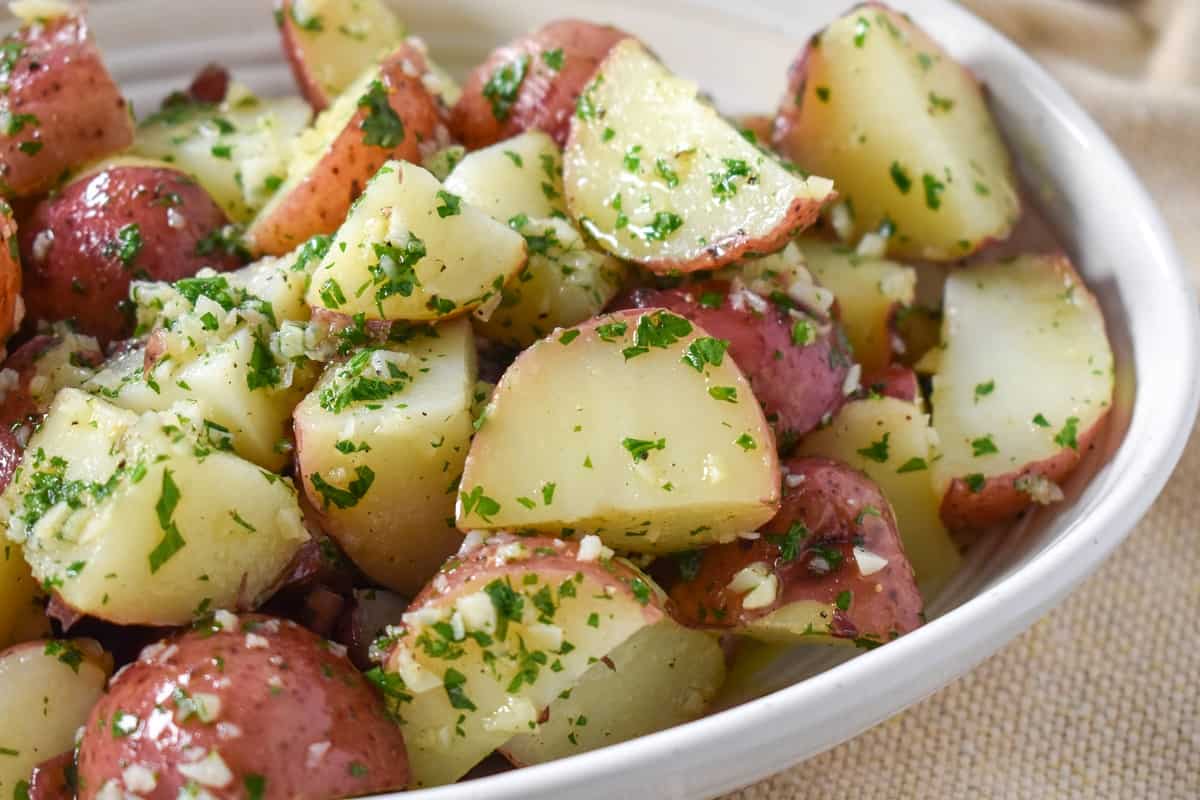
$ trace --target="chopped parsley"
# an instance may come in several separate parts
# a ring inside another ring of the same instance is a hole
[[[399,246],[388,243],[377,243],[372,246],[379,261],[369,268],[376,291],[374,296],[381,315],[384,317],[382,304],[387,298],[398,295],[408,298],[421,283],[415,271],[415,265],[428,254],[424,242],[413,234],[409,233],[407,240]]]
[[[706,365],[720,366],[723,362],[724,357],[730,343],[726,340],[718,339],[711,337],[700,337],[690,343],[681,360],[699,372],[703,372]]]
[[[461,197],[444,190],[439,190],[436,196],[442,201],[442,205],[437,206],[436,210],[440,218],[444,218],[461,215]]]
[[[902,194],[907,194],[911,190],[912,180],[903,166],[897,161],[893,161],[890,168],[890,175],[893,182]]]
[[[1039,413],[1033,417],[1032,422],[1039,427],[1049,427],[1052,425],[1050,423],[1044,415]]]
[[[186,543],[173,520],[173,515],[181,496],[178,486],[174,482],[171,470],[164,468],[159,499],[156,504],[155,508],[159,523],[164,533],[163,538],[148,556],[150,571],[153,575],[171,558],[184,547]]]
[[[460,492],[460,498],[462,505],[462,513],[464,517],[474,513],[485,521],[490,522],[490,517],[498,513],[501,509],[501,505],[496,501],[485,494],[483,487],[477,486],[469,492]]]
[[[835,604],[838,609],[842,611],[848,611],[852,602],[852,594],[850,590],[843,590],[836,596]]]
[[[493,116],[497,121],[502,122],[507,120],[518,97],[520,87],[524,80],[529,66],[529,55],[524,55],[516,60],[500,67],[492,74],[482,88],[482,96],[489,101]]]
[[[986,455],[995,454],[999,452],[991,434],[977,438],[971,441],[974,457],[980,457]]]
[[[563,345],[567,345],[574,341],[580,334],[580,330],[575,329],[564,331],[564,333],[559,337],[559,342]]]
[[[1069,447],[1074,450],[1078,451],[1077,428],[1080,421],[1078,417],[1072,416],[1067,419],[1063,427],[1054,438],[1055,443],[1064,447]]]
[[[369,490],[375,479],[375,472],[364,464],[355,468],[355,479],[350,482],[345,490],[330,484],[318,473],[313,473],[309,476],[314,488],[322,495],[324,508],[328,509],[331,504],[340,509],[346,509],[356,506]]]
[[[635,329],[633,346],[623,350],[626,360],[647,353],[651,347],[665,349],[693,331],[693,326],[686,318],[662,310],[649,314],[642,314]],[[625,332],[625,323],[613,323],[621,326],[621,335]]]
[[[753,184],[757,181],[757,177],[744,160],[724,158],[722,162],[726,169],[722,172],[709,173],[713,195],[722,202],[736,195],[738,189],[737,178],[745,178],[744,182]]]
[[[83,653],[73,642],[52,640],[46,643],[44,650],[44,655],[55,657],[59,662],[71,668],[73,672],[77,674],[84,659]]]
[[[144,244],[139,226],[135,223],[129,223],[118,230],[115,238],[104,245],[103,253],[106,257],[118,259],[125,268],[131,267],[141,251]]]
[[[663,158],[657,158],[655,164],[655,170],[659,177],[663,179],[668,188],[676,188],[679,184],[679,179],[678,175]]]
[[[709,388],[708,392],[710,396],[717,400],[732,403],[737,403],[737,392],[735,387],[714,386]]]
[[[979,472],[966,475],[963,479],[971,493],[977,493],[981,491],[986,481],[985,476]]]
[[[800,347],[806,346],[812,343],[816,340],[817,332],[813,323],[808,320],[801,319],[795,321],[792,327],[791,336],[793,345]]]
[[[809,531],[803,523],[797,521],[791,523],[787,531],[783,534],[767,534],[766,538],[768,542],[779,548],[779,559],[784,563],[793,561],[799,556],[802,543],[809,537]]]
[[[856,453],[872,461],[879,463],[885,463],[889,457],[889,445],[890,433],[884,433],[882,438],[865,448],[857,449]]]
[[[909,459],[897,469],[897,473],[906,473],[926,470],[928,467],[926,460],[919,457],[914,457]]]
[[[367,112],[359,126],[363,133],[363,143],[370,146],[377,146],[390,149],[395,147],[404,141],[405,133],[403,122],[391,106],[387,90],[381,81],[373,80],[364,95],[357,102],[358,108],[365,108]]]
[[[644,440],[627,437],[622,440],[621,444],[631,455],[634,461],[646,460],[650,452],[654,450],[664,450],[666,445],[665,437],[657,440]]]
[[[742,433],[735,441],[735,443],[747,452],[756,449],[757,445],[753,437],[752,437],[747,433]]]
[[[974,396],[975,402],[978,402],[981,398],[992,394],[995,388],[995,380],[988,380],[988,381],[977,384],[974,389]]]
[[[565,62],[565,55],[562,48],[558,48],[551,50],[542,52],[541,57],[542,61],[552,70],[556,72],[561,70]]]
[[[939,210],[941,206],[941,194],[945,188],[945,184],[939,181],[931,174],[925,173],[922,178],[923,182],[926,206],[931,210]]]

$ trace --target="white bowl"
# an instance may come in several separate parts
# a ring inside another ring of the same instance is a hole
[[[942,687],[994,652],[1063,598],[1122,540],[1161,490],[1183,448],[1197,408],[1198,325],[1195,301],[1180,260],[1149,197],[1104,135],[1068,95],[1021,51],[961,8],[945,0],[894,0],[989,86],[996,114],[1017,151],[1027,178],[1104,307],[1118,361],[1116,398],[1108,432],[1069,490],[1067,504],[1025,521],[1009,536],[994,539],[973,550],[960,577],[935,607],[932,622],[907,637],[809,677],[831,659],[801,649],[763,671],[748,702],[684,726],[577,757],[463,784],[406,795],[413,798],[519,798],[702,797],[739,787],[846,740]],[[770,111],[784,91],[786,66],[808,37],[852,1],[799,3],[794,0],[504,0],[401,0],[395,4],[416,33],[426,36],[435,57],[460,75],[497,44],[553,17],[578,16],[617,24],[643,37],[677,70],[700,81],[729,113]],[[259,90],[293,92],[266,0],[206,0],[199,2],[148,0],[93,0],[91,20],[115,74],[143,112],[209,60],[223,62]]]

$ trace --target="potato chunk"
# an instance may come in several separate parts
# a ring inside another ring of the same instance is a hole
[[[648,553],[672,552],[731,538],[772,518],[779,498],[778,463],[771,431],[744,375],[724,352],[727,346],[684,318],[659,308],[616,312],[548,337],[522,353],[501,379],[468,455],[459,497],[459,529],[530,529],[562,536],[596,532],[610,547]]]
[[[476,376],[476,350],[469,322],[461,319],[418,334],[404,344],[360,350],[347,361],[330,365],[315,389],[294,411],[299,471],[307,498],[321,515],[323,529],[335,537],[348,556],[373,580],[410,596],[428,581],[443,561],[457,549],[463,538],[453,526],[455,478],[461,474],[473,430],[471,408]]]
[[[1033,503],[1050,503],[1062,498],[1058,484],[1068,476],[1091,445],[1109,413],[1114,385],[1114,362],[1101,309],[1067,259],[1061,256],[1024,256],[1009,261],[976,265],[950,274],[945,287],[943,345],[933,383],[933,425],[939,440],[940,459],[933,463],[932,478],[942,499],[941,516],[950,528],[976,528],[1005,521]]]
[[[579,99],[564,157],[564,181],[570,214],[609,252],[658,272],[706,270],[732,262],[747,252],[770,252],[780,248],[795,233],[811,224],[833,192],[833,183],[821,177],[803,178],[790,172],[768,152],[750,143],[699,96],[696,85],[674,76],[635,40],[626,39],[614,46]]]
[[[802,167],[832,177],[851,216],[851,241],[872,230],[890,233],[888,252],[894,256],[939,260],[957,260],[992,240],[1006,238],[1019,215],[1019,201],[1006,149],[985,102],[982,88],[970,73],[905,16],[873,2],[854,9],[813,38],[792,67],[789,90],[780,104],[774,138],[778,149]]]
[[[447,191],[428,171],[411,163],[391,161],[380,169],[340,229],[312,280],[307,296],[309,304],[346,314],[363,314],[370,319],[425,321],[456,316],[473,310],[499,294],[500,287],[526,263],[526,246],[522,236]]]
[[[18,473],[0,498],[0,516],[11,539],[21,542],[35,578],[77,611],[121,624],[185,625],[201,604],[230,608],[251,606],[269,592],[299,547],[308,539],[291,482],[218,449],[192,406],[178,403],[170,412],[135,414],[73,388],[60,391],[40,429],[31,439]]]

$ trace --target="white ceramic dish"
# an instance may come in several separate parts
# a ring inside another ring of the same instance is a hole
[[[1001,125],[1017,150],[1027,178],[1104,307],[1118,360],[1117,395],[1109,431],[1060,508],[1027,520],[1012,534],[977,546],[953,587],[934,605],[931,623],[894,643],[822,671],[843,656],[797,650],[761,672],[747,702],[685,726],[559,762],[406,796],[414,798],[515,798],[707,797],[744,785],[847,739],[928,695],[983,660],[1057,603],[1121,541],[1163,487],[1182,449],[1196,413],[1200,335],[1194,299],[1182,266],[1151,200],[1094,123],[1050,78],[1016,47],[948,0],[894,0],[988,84]],[[615,23],[642,36],[675,68],[706,86],[728,113],[770,111],[783,91],[786,67],[807,37],[851,2],[776,0],[505,0],[401,0],[395,4],[414,31],[426,37],[436,58],[461,75],[494,45],[554,17],[577,16]],[[271,21],[268,1],[92,0],[92,22],[113,71],[142,111],[208,61],[222,61],[261,92],[293,92]]]

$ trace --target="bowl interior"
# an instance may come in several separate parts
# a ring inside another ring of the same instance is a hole
[[[934,621],[904,644],[937,674],[906,694],[900,691],[847,724],[809,732],[795,741],[783,760],[813,753],[894,712],[970,667],[1061,597],[1118,542],[1159,489],[1177,457],[1194,412],[1196,327],[1192,296],[1160,222],[1131,174],[1086,117],[1016,49],[957,7],[943,0],[895,1],[988,84],[997,118],[1017,153],[1023,176],[1103,306],[1117,359],[1117,391],[1110,422],[1096,449],[1066,488],[1068,502],[1025,518],[1009,534],[985,540],[971,550],[961,574],[929,610]],[[728,114],[771,112],[785,88],[786,67],[810,35],[850,4],[700,0],[507,0],[502,4],[481,0],[394,0],[413,32],[426,38],[434,58],[460,76],[494,46],[545,21],[570,15],[614,23],[643,37],[673,67],[702,85]],[[164,4],[150,0],[94,1],[90,17],[111,68],[142,114],[211,60],[231,66],[237,77],[263,93],[291,93],[295,88],[282,58],[267,1],[223,0]],[[789,686],[854,654],[800,647],[766,660],[732,700],[749,700]],[[716,792],[764,772],[752,760],[716,779],[696,777],[641,785],[652,796]],[[1002,608],[969,601],[1012,589],[1038,560],[1054,558],[1078,568],[1044,569],[1030,600],[1006,619]],[[572,777],[553,766],[534,769],[542,789],[579,784],[585,774],[618,762],[583,755]],[[975,625],[985,645],[951,663],[934,654],[958,625]],[[787,695],[791,712],[801,714],[836,685],[812,683],[811,692]],[[693,725],[696,738],[731,730],[726,713]],[[649,737],[660,756],[678,749],[686,734]],[[893,663],[872,653],[856,674],[878,674]],[[520,796],[518,783],[495,784],[499,796]],[[472,797],[470,789],[452,786],[437,795]],[[633,749],[616,747],[625,765],[638,762]],[[1112,522],[1096,531],[1092,518]],[[771,710],[760,701],[754,713]]]

